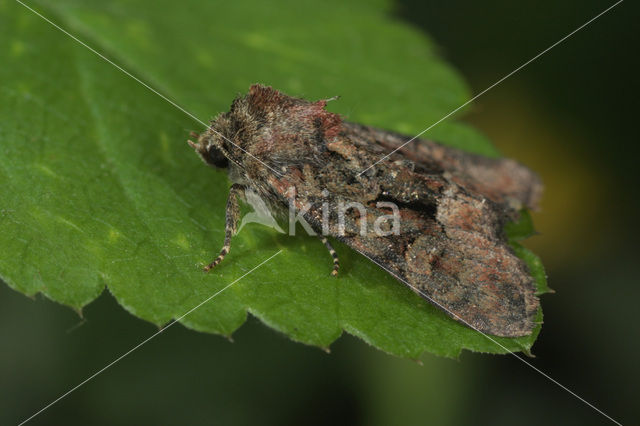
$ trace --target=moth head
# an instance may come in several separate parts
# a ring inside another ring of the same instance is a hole
[[[197,143],[190,140],[187,141],[190,146],[195,150],[205,163],[217,168],[227,168],[229,163],[227,156],[228,152],[224,142],[224,138],[210,128],[205,132],[199,135],[192,132],[192,136],[197,137]]]

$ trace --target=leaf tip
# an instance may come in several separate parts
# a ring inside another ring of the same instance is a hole
[[[84,307],[72,307],[72,308],[76,313],[79,317],[80,319],[84,321],[83,308]]]

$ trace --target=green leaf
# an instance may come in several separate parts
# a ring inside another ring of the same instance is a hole
[[[528,238],[536,234],[535,230],[530,213],[526,210],[521,210],[519,213],[519,217],[517,221],[507,223],[504,228],[504,230],[508,236],[511,241],[520,241]]]
[[[316,238],[284,236],[257,224],[248,225],[234,238],[232,250],[223,263],[207,275],[200,270],[221,248],[224,234],[224,209],[229,181],[224,173],[205,167],[185,143],[189,130],[202,131],[202,125],[14,1],[0,0],[0,187],[0,276],[13,288],[28,295],[39,293],[79,311],[107,288],[128,312],[159,325],[181,316],[279,251],[283,252],[180,320],[186,327],[229,336],[245,321],[248,311],[295,341],[327,348],[344,330],[389,353],[417,359],[424,351],[456,357],[462,349],[497,353],[530,349],[540,328],[527,338],[492,340],[451,320],[366,259],[341,244],[337,246],[343,266],[339,278],[330,277],[331,259]],[[436,55],[433,44],[422,34],[393,18],[387,1],[323,2],[300,1],[278,7],[259,1],[210,2],[200,1],[67,1],[27,3],[116,62],[203,121],[228,108],[231,100],[257,81],[291,94],[313,99],[343,96],[330,107],[348,119],[415,134],[470,98],[459,76]],[[497,154],[487,140],[466,126],[450,118],[430,131],[429,136],[459,147],[489,155]],[[544,292],[544,273],[535,255],[522,251]]]

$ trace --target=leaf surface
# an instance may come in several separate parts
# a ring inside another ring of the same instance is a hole
[[[205,167],[185,143],[189,130],[202,131],[201,124],[20,5],[10,0],[0,0],[0,161],[0,277],[14,289],[30,296],[40,292],[53,300],[79,310],[100,295],[106,287],[129,313],[159,325],[181,316],[279,251],[283,252],[180,320],[187,328],[230,336],[245,320],[248,312],[296,341],[327,348],[344,330],[389,353],[416,359],[424,352],[456,357],[462,349],[497,353],[530,349],[539,331],[520,339],[488,338],[448,318],[367,260],[344,245],[335,244],[343,265],[338,279],[330,277],[331,258],[315,237],[282,235],[258,224],[249,224],[234,238],[231,252],[220,266],[207,275],[200,268],[217,254],[224,237],[224,209],[229,182],[225,173]],[[316,100],[341,95],[329,108],[351,120],[415,135],[469,99],[469,92],[457,74],[436,55],[434,46],[424,35],[394,19],[387,2],[300,1],[281,7],[258,1],[213,2],[195,1],[68,1],[27,3],[204,122],[228,108],[232,99],[255,82],[269,84],[289,94]],[[498,155],[486,139],[469,127],[450,118],[429,131],[428,137],[475,152]],[[512,228],[513,244],[532,269],[542,293],[546,290],[544,272],[536,256],[520,247],[516,241],[532,232],[530,221]]]

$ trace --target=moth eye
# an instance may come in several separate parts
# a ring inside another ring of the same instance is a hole
[[[214,166],[218,168],[226,168],[228,165],[228,160],[220,150],[212,146],[209,150],[208,154],[208,162]]]

